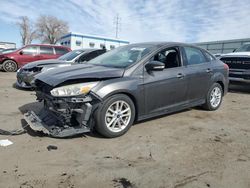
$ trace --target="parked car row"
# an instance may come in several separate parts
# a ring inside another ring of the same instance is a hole
[[[70,51],[72,51],[68,48],[63,46],[43,45],[35,45],[31,44],[33,45],[28,45],[21,48],[17,50],[7,53],[0,54],[0,68],[7,72],[14,72],[18,70],[18,68],[19,68],[30,62],[46,59],[53,59],[57,58]]]
[[[32,79],[31,86],[35,88],[37,100],[43,103],[44,108],[38,113],[30,111],[24,115],[27,122],[33,130],[42,132],[54,137],[67,137],[91,131],[95,129],[104,136],[110,138],[120,136],[127,132],[134,122],[196,106],[201,106],[206,109],[212,111],[218,109],[221,104],[223,96],[227,93],[229,68],[228,66],[205,50],[189,44],[175,43],[156,42],[154,43],[146,43],[132,44],[120,47],[94,58],[90,58],[84,63],[77,63],[73,66],[65,66],[61,67],[57,66],[59,59],[51,61],[52,63],[47,66],[47,62],[36,62],[28,64],[18,71],[18,75],[30,69]],[[76,53],[76,50],[66,56]],[[55,62],[57,68],[54,68],[53,62]],[[58,64],[62,65],[68,61]],[[21,77],[21,82],[25,81]]]

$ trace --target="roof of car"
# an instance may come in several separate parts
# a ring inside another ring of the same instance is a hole
[[[187,43],[175,42],[143,42],[141,43],[134,43],[129,45],[146,45],[159,46],[157,47],[163,46],[170,45],[185,46],[187,45],[190,46],[198,47],[192,44]]]
[[[55,45],[49,44],[29,44],[25,46],[48,46],[53,47],[66,48],[70,48],[66,46]]]

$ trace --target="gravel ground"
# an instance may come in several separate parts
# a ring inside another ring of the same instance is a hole
[[[209,112],[196,108],[138,123],[130,129],[128,133],[121,137],[113,139],[106,139],[94,133],[72,139],[53,139],[30,131],[26,134],[15,136],[6,136],[0,135],[0,139],[10,139],[14,144],[7,147],[0,147],[0,187],[19,187],[23,188],[36,187],[114,187],[132,187],[181,188],[185,187],[196,188],[210,187],[219,188],[250,188],[250,86],[239,86],[233,85],[224,100],[220,110],[213,112]],[[38,109],[42,106],[35,101],[34,92],[15,89],[13,85],[15,81],[15,74],[0,72],[0,128],[9,130],[19,128],[25,125],[22,114],[29,109]],[[47,145],[55,145],[58,149],[48,151]]]

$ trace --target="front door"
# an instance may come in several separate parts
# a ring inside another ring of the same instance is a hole
[[[151,114],[159,112],[159,111],[163,113],[173,108],[185,103],[186,101],[187,84],[186,73],[182,66],[180,55],[178,48],[168,48],[163,50],[155,55],[152,60],[160,61],[165,64],[165,69],[161,71],[152,71],[150,72],[144,71],[144,83],[145,105],[145,111],[147,114]]]
[[[18,60],[17,60],[21,66],[22,66],[30,62],[38,60],[37,58],[38,52],[38,47],[36,46],[28,46],[24,48],[21,50],[19,57],[18,55]]]

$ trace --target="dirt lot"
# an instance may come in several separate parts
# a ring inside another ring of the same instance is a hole
[[[178,188],[187,187],[194,188],[198,187],[227,188],[250,188],[250,87],[242,86],[234,86],[225,98],[221,108],[215,112],[209,112],[198,109],[190,109],[185,111],[139,123],[132,127],[126,135],[115,139],[105,139],[95,133],[71,139],[55,139],[40,135],[30,131],[26,134],[15,136],[6,136],[0,135],[0,139],[10,139],[14,144],[7,147],[0,147],[0,187],[110,187],[163,187]],[[0,128],[9,130],[19,128],[26,123],[22,118],[22,113],[30,109],[38,109],[41,105],[35,102],[34,92],[19,90],[12,87],[15,80],[15,74],[0,72]],[[47,145],[56,145],[59,149],[47,151]]]

